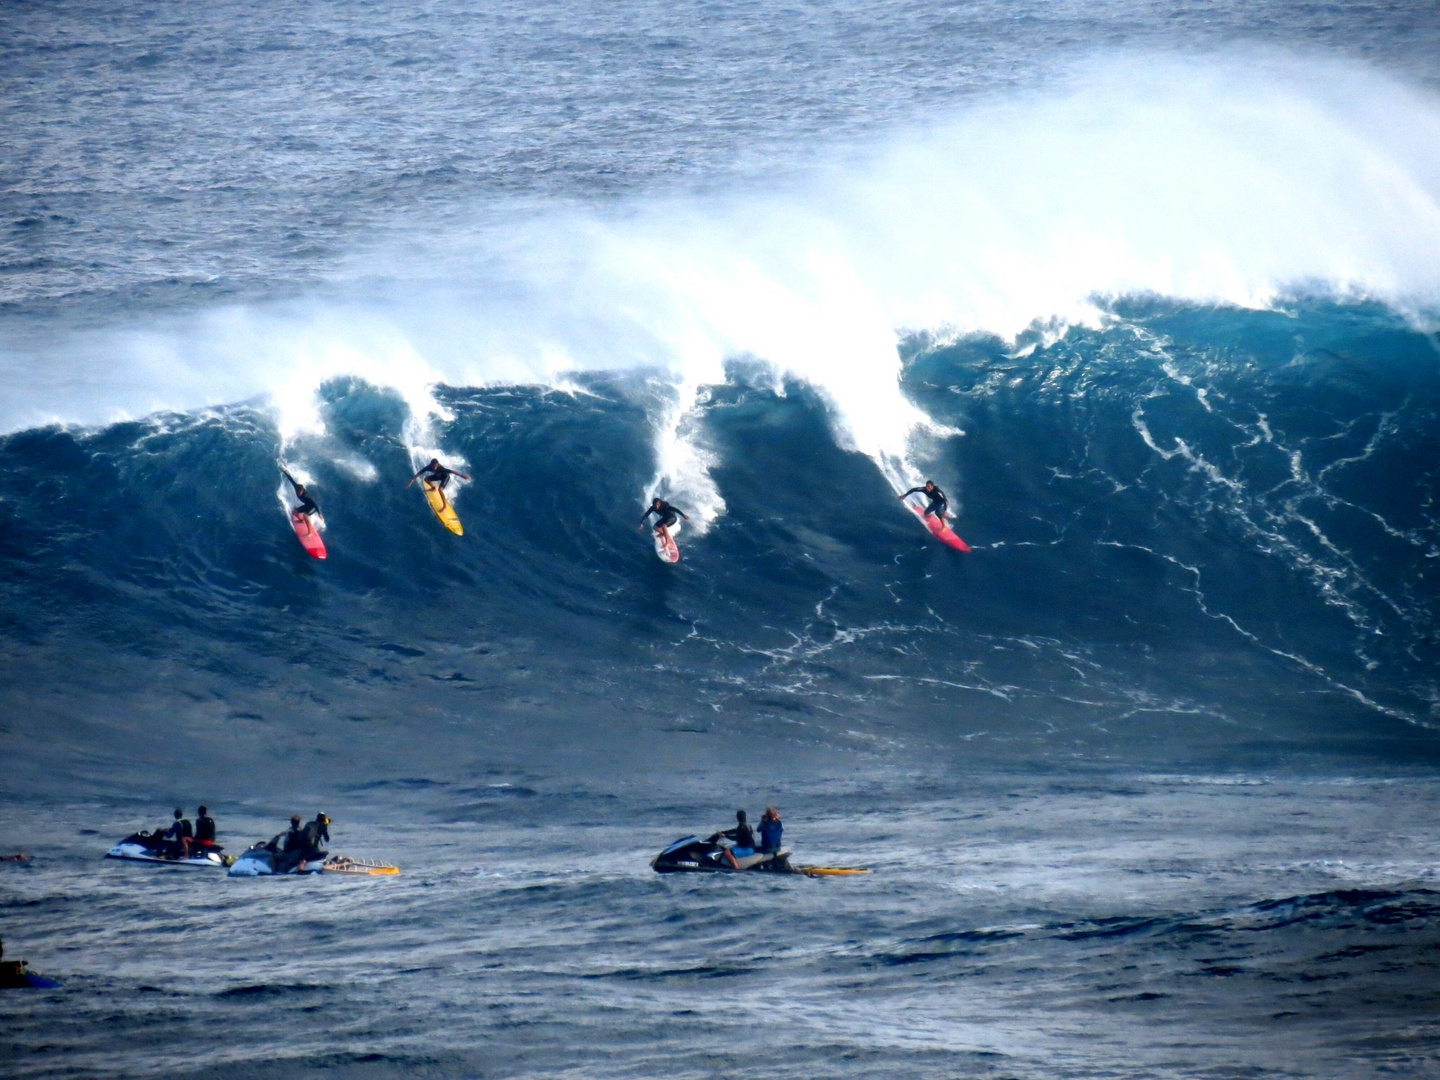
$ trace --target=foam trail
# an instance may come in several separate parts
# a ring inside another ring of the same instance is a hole
[[[657,424],[656,439],[657,472],[646,489],[644,499],[647,504],[656,496],[680,505],[692,521],[692,536],[703,536],[713,522],[725,513],[726,503],[709,473],[716,460],[714,454],[704,448],[694,436],[692,429],[698,418],[698,409],[708,396],[703,388],[693,383],[679,387],[674,407],[662,416]]]
[[[917,480],[916,437],[944,434],[902,395],[897,340],[903,332],[1017,334],[1103,319],[1105,297],[1142,293],[1254,308],[1301,287],[1379,298],[1422,320],[1440,308],[1440,106],[1434,96],[1350,63],[1251,54],[1189,61],[1156,56],[1111,58],[1074,73],[1065,91],[973,106],[941,123],[833,154],[831,164],[757,194],[754,190],[628,204],[605,215],[573,209],[493,216],[465,233],[417,233],[406,250],[360,251],[334,285],[346,298],[209,314],[186,325],[77,339],[53,350],[76,360],[119,357],[95,401],[76,394],[71,419],[110,419],[118,407],[188,407],[268,392],[287,439],[318,425],[313,391],[326,378],[349,373],[402,392],[419,424],[437,409],[432,384],[558,383],[577,370],[660,369],[676,392],[657,418],[655,489],[683,494],[702,508],[702,523],[724,510],[685,418],[700,387],[722,381],[727,358],[748,357],[811,385],[828,401],[839,445],[866,453],[897,488]],[[5,424],[25,423],[63,397],[35,375],[3,412]]]

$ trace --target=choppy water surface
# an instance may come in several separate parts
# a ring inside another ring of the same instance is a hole
[[[1045,1075],[1190,1076],[1237,1069],[1260,1075],[1427,1075],[1436,1044],[1433,1014],[1437,903],[1429,781],[1304,781],[1235,777],[1132,776],[1119,785],[1074,778],[979,780],[943,792],[921,775],[890,789],[832,778],[796,798],[808,816],[791,822],[797,850],[827,862],[868,854],[874,877],[824,880],[655,876],[644,861],[669,838],[667,818],[703,815],[695,805],[650,808],[588,792],[618,823],[554,824],[574,815],[574,795],[532,794],[525,809],[497,797],[467,821],[425,825],[335,824],[346,845],[406,862],[407,874],[394,880],[227,880],[217,873],[95,862],[93,845],[71,837],[27,867],[6,867],[7,925],[25,924],[54,971],[74,967],[64,990],[4,999],[13,1074],[276,1075],[338,1069],[342,1075],[816,1075]],[[83,821],[125,830],[133,816],[110,805],[67,805],[52,820],[68,833]],[[222,825],[263,833],[271,822],[247,814]]]
[[[0,15],[0,844],[34,856],[0,864],[0,934],[63,990],[0,995],[0,1063],[13,1076],[1374,1076],[1437,1072],[1435,836],[1440,450],[1440,108],[1435,5],[646,5],[339,4],[10,5]],[[334,850],[400,863],[396,880],[250,880],[101,859],[114,840],[205,800],[232,852],[319,808],[336,818]],[[873,876],[822,881],[653,875],[647,861],[666,843],[779,804],[797,862],[872,866]],[[304,555],[277,499],[279,458],[310,484],[325,513],[326,562]],[[894,496],[929,475],[948,491],[970,556],[934,544]],[[434,454],[474,477],[452,492],[466,535],[444,532],[405,479]],[[655,492],[689,512],[678,566],[661,565],[635,523]]]

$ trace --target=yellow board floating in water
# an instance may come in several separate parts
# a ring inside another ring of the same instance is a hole
[[[427,499],[433,511],[439,520],[453,533],[457,535],[463,535],[463,527],[453,508],[453,503],[432,483],[424,480],[423,485]]]
[[[323,867],[325,873],[331,873],[361,876],[392,876],[400,874],[400,869],[396,866],[360,859],[338,857],[326,862]]]
[[[847,876],[869,874],[873,872],[867,868],[828,867],[802,866],[797,868],[808,876]]]

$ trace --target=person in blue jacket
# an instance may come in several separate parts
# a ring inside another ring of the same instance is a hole
[[[781,849],[783,827],[778,811],[773,807],[768,807],[762,816],[758,827],[759,841],[758,851],[765,854],[777,854]]]

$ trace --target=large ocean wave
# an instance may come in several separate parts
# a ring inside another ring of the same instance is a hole
[[[478,701],[522,716],[565,699],[593,714],[776,718],[827,746],[966,738],[1027,747],[1141,745],[1154,739],[1223,746],[1384,738],[1435,719],[1435,342],[1429,328],[1440,305],[1440,106],[1423,92],[1355,65],[1259,53],[1188,62],[1165,56],[1078,69],[1067,89],[983,102],[902,135],[832,150],[783,179],[606,206],[487,207],[444,228],[416,218],[361,247],[322,284],[200,312],[89,313],[85,325],[10,317],[0,495],[8,665],[47,677],[11,681],[14,703],[73,716],[66,694],[99,694],[224,717],[475,715]],[[277,457],[311,481],[329,520],[330,561],[309,566],[275,505]],[[977,555],[965,561],[930,544],[893,495],[928,474],[948,489]],[[456,498],[470,531],[462,541],[439,531],[404,478],[432,452],[476,477]],[[634,528],[643,499],[658,491],[695,515],[678,569],[659,566]],[[70,677],[64,657],[102,643],[115,673]]]
[[[773,735],[836,751],[1008,755],[1367,752],[1413,754],[1436,711],[1436,461],[1440,386],[1434,339],[1380,305],[1295,298],[1273,312],[1138,299],[1109,306],[1098,328],[1077,327],[1022,354],[992,335],[906,346],[901,387],[907,400],[942,427],[967,433],[911,444],[918,461],[957,497],[958,529],[977,549],[965,557],[935,544],[901,508],[873,459],[836,443],[826,394],[763,365],[737,362],[700,392],[684,423],[727,509],[704,535],[684,534],[679,567],[662,566],[637,530],[643,488],[663,469],[652,432],[674,385],[660,370],[573,377],[571,388],[436,386],[430,436],[475,478],[454,495],[467,535],[445,533],[407,480],[417,419],[400,393],[349,376],[322,384],[319,428],[288,440],[263,402],[91,428],[43,428],[10,435],[0,446],[7,696],[41,743],[70,731],[90,746],[130,741],[141,716],[177,738],[183,729],[313,731],[325,743],[370,721],[380,747],[440,724],[510,726],[506,741],[681,730]],[[310,479],[328,520],[329,561],[316,565],[298,546],[275,499],[279,452]]]

